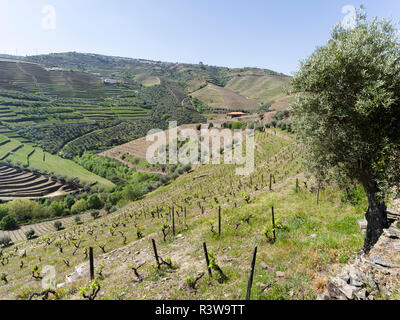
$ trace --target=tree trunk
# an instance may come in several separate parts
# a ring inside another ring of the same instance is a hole
[[[378,187],[376,182],[369,180],[368,183],[364,183],[364,187],[368,197],[369,207],[367,211],[365,216],[367,221],[367,228],[365,240],[364,245],[364,252],[368,253],[377,242],[382,234],[384,229],[388,227],[387,217],[386,206],[383,200],[378,200],[377,197]]]

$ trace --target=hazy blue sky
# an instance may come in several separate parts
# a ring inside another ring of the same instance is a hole
[[[26,55],[69,51],[88,52],[165,61],[197,63],[201,61],[207,64],[233,67],[254,66],[267,68],[286,73],[290,73],[296,70],[299,60],[303,59],[313,52],[316,46],[322,45],[327,41],[332,26],[344,18],[342,8],[346,5],[358,6],[364,2],[370,16],[391,17],[396,20],[400,20],[400,0],[367,0],[361,1],[343,0],[203,0],[199,1],[189,0],[22,0],[0,0],[0,53]],[[46,5],[51,5],[55,8],[56,18],[55,30],[52,26],[53,19],[45,19],[52,11],[41,12]]]

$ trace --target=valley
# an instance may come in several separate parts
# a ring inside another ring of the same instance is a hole
[[[255,276],[254,299],[314,299],[319,291],[323,290],[329,273],[348,261],[362,244],[362,235],[355,222],[362,217],[364,204],[354,207],[341,200],[341,192],[334,185],[322,188],[318,205],[314,178],[301,170],[301,151],[296,148],[290,138],[282,138],[272,133],[257,132],[256,141],[262,152],[256,151],[256,170],[251,176],[238,179],[233,165],[205,165],[178,178],[170,184],[159,188],[116,212],[94,219],[86,220],[83,225],[76,224],[68,225],[65,230],[51,232],[33,240],[17,242],[18,252],[13,247],[3,250],[4,265],[2,269],[8,276],[8,283],[0,287],[0,296],[12,298],[25,298],[35,291],[40,291],[40,283],[32,277],[29,269],[36,266],[40,269],[49,264],[56,268],[57,296],[66,299],[80,299],[78,288],[86,286],[89,275],[89,265],[85,253],[90,245],[94,248],[96,277],[100,288],[98,299],[242,299],[245,293],[248,270],[254,245],[259,247],[259,253]],[[202,249],[202,242],[207,242],[207,247],[226,277],[223,281],[220,274],[213,269],[213,277],[204,276],[191,288],[192,281],[207,270]],[[159,256],[173,266],[163,265],[158,267],[153,254],[151,239],[156,240]],[[272,205],[276,211],[276,241],[272,241],[271,216]],[[218,232],[218,211],[221,207],[221,233]],[[26,267],[18,268],[22,260]],[[20,253],[25,251],[25,257],[21,258]],[[138,278],[132,268],[137,268]],[[172,230],[174,220],[175,236]]]

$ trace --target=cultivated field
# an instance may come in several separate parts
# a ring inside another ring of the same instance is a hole
[[[79,191],[79,187],[77,185],[62,183],[55,179],[53,179],[47,176],[32,172],[28,170],[22,170],[18,168],[14,168],[6,165],[0,164],[0,200],[6,201],[23,198],[33,199],[60,196],[65,195]]]
[[[79,178],[80,181],[89,184],[95,184],[100,187],[108,189],[112,188],[114,184],[107,180],[88,171],[71,160],[64,159],[56,155],[49,154],[31,143],[23,143],[17,139],[8,139],[9,142],[0,145],[0,156],[3,162],[8,160],[15,165],[21,166],[26,165],[28,169],[37,169],[42,172],[47,171],[48,173],[52,172],[56,175],[61,175],[70,178]]]
[[[124,160],[120,156],[127,155],[141,159],[146,160],[146,153],[149,147],[155,143],[157,138],[155,136],[153,141],[147,141],[147,137],[141,137],[143,138],[136,139],[132,141],[103,152],[98,155],[102,156],[106,156],[117,160],[122,161]],[[190,124],[192,125],[185,125],[179,126],[177,130],[189,129],[195,129],[197,125]],[[164,131],[167,141],[168,145],[169,134],[169,130]],[[151,138],[151,136],[148,137]]]
[[[7,298],[27,299],[31,293],[41,291],[41,282],[38,276],[44,276],[43,266],[50,265],[56,269],[57,297],[63,299],[81,299],[78,289],[89,283],[88,246],[94,247],[96,276],[100,287],[98,299],[244,299],[253,249],[258,245],[258,251],[252,299],[313,299],[326,285],[326,279],[330,272],[348,261],[362,245],[362,235],[355,222],[363,216],[364,206],[354,207],[340,200],[341,192],[334,186],[325,185],[320,189],[318,205],[316,184],[313,178],[301,169],[301,152],[293,145],[290,136],[267,133],[257,133],[256,169],[250,176],[242,177],[235,175],[236,165],[205,165],[190,173],[183,175],[169,185],[162,187],[120,210],[96,220],[90,220],[81,225],[68,226],[64,231],[50,233],[33,240],[18,242],[15,246],[3,249],[0,271],[8,277],[0,286],[0,297]],[[208,276],[203,249],[203,241],[207,244],[213,277]],[[157,265],[153,252],[151,239],[155,240],[161,265]],[[275,214],[275,228],[272,227],[271,212],[273,206]],[[221,224],[218,219],[219,206],[221,210]],[[274,242],[273,230],[277,238]]]
[[[217,86],[213,84],[209,84],[205,87],[191,94],[203,102],[214,108],[219,108],[233,110],[255,110],[259,108],[259,104],[251,100],[246,99],[245,97],[241,96],[230,90]]]
[[[231,90],[236,93],[248,99],[256,102],[260,104],[266,104],[271,103],[284,96],[284,89],[288,86],[290,78],[282,76],[281,77],[275,76],[273,77],[269,75],[245,75],[243,76],[237,76],[230,80],[227,84],[225,88]]]
[[[150,75],[152,74],[143,73],[136,76],[135,75],[135,80],[145,86],[152,86],[161,84],[160,78],[156,76]]]
[[[15,230],[9,231],[0,231],[0,238],[5,236],[9,236],[13,242],[23,241],[26,240],[25,232],[26,232],[32,229],[35,231],[35,235],[39,235],[51,233],[55,231],[54,222],[56,221],[60,221],[64,227],[68,227],[77,223],[75,221],[76,216],[70,216],[70,217],[55,219],[34,224],[24,225]],[[79,215],[81,222],[89,221],[91,217],[90,213],[87,213]]]

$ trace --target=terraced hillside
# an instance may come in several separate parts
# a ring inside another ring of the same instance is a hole
[[[20,91],[36,94],[44,94],[54,96],[85,98],[97,98],[100,96],[113,96],[119,94],[121,89],[117,86],[105,85],[101,79],[88,74],[77,72],[72,72],[68,70],[62,70],[46,69],[35,63],[33,63],[18,61],[19,62],[3,60],[0,63],[0,87],[7,90]]]
[[[24,167],[31,170],[37,170],[44,172],[52,173],[56,176],[63,176],[69,179],[78,178],[80,182],[90,185],[96,185],[102,188],[107,189],[114,187],[113,183],[88,171],[71,160],[64,159],[56,155],[50,154],[44,151],[39,147],[29,142],[25,141],[20,137],[10,138],[4,135],[0,134],[0,157],[3,162],[8,162],[21,168]]]
[[[285,76],[274,76],[254,73],[254,74],[249,73],[249,74],[235,76],[229,81],[225,87],[227,89],[229,89],[238,94],[252,101],[257,102],[261,104],[267,104],[272,103],[281,98],[285,96],[284,91],[287,86],[288,86],[290,78]]]
[[[99,154],[99,155],[108,157],[113,158],[119,161],[123,161],[122,156],[126,155],[134,157],[145,160],[146,158],[146,153],[148,149],[155,141],[151,141],[151,136],[149,136],[149,140],[147,140],[147,136],[129,142],[116,147],[105,151]],[[182,125],[177,128],[177,130],[189,129],[195,129],[197,125]],[[167,142],[169,138],[169,130],[164,131],[166,138]]]
[[[145,86],[152,86],[171,81],[183,88],[187,93],[199,95],[203,102],[208,103],[207,97],[196,92],[212,84],[219,88],[219,108],[225,102],[224,109],[235,108],[236,102],[245,109],[254,110],[259,105],[272,103],[276,100],[285,96],[284,91],[290,80],[288,76],[273,71],[253,68],[231,69],[233,68],[211,66],[200,63],[196,65],[192,64],[174,63],[117,57],[112,57],[93,54],[81,54],[72,52],[48,55],[27,57],[27,61],[39,63],[48,67],[60,66],[66,69],[71,69],[121,80],[128,83],[137,82]],[[218,99],[214,92],[214,100]],[[218,102],[211,102],[211,106]]]
[[[7,282],[0,283],[0,298],[27,299],[31,293],[41,291],[41,282],[31,276],[44,276],[43,266],[50,265],[56,269],[57,298],[62,299],[81,299],[78,288],[84,288],[89,282],[88,246],[94,247],[96,278],[100,288],[97,299],[244,299],[253,249],[258,246],[252,299],[312,299],[326,287],[326,277],[337,267],[347,262],[362,245],[362,235],[355,222],[363,216],[364,204],[355,207],[341,200],[341,192],[335,185],[323,185],[319,193],[319,204],[313,177],[301,171],[301,151],[297,149],[287,134],[276,135],[269,133],[256,133],[256,169],[249,177],[236,176],[234,165],[205,165],[194,171],[183,175],[170,184],[162,187],[116,212],[96,220],[88,220],[84,224],[69,226],[62,231],[45,234],[34,240],[16,242],[14,246],[3,249],[0,272],[6,274]],[[207,246],[212,269],[212,277],[208,276],[203,249],[203,241]],[[156,242],[159,258],[157,264],[153,252],[152,239]],[[272,228],[271,211],[274,206],[276,228]],[[219,206],[221,211],[221,225],[218,221]]]
[[[256,102],[249,100],[244,97],[224,88],[211,84],[191,94],[195,97],[207,104],[213,108],[217,108],[233,110],[256,110],[260,107]]]
[[[209,117],[214,111],[239,110],[257,111],[262,104],[277,102],[280,107],[285,108],[283,91],[290,78],[284,75],[268,70],[250,68],[236,69],[214,66],[173,63],[116,57],[111,57],[93,54],[62,53],[0,60],[0,125],[5,128],[40,146],[45,151],[71,159],[87,150],[97,152],[105,150],[143,136],[152,128],[167,129],[168,121],[175,120],[180,124],[198,123],[207,120],[201,113]]]
[[[139,82],[127,79],[112,80],[92,73],[58,67],[47,67],[31,62],[2,59],[0,63],[0,124],[10,130],[16,132],[28,140],[38,144],[45,150],[54,154],[58,152],[63,156],[72,158],[85,150],[99,150],[112,147],[144,135],[153,127],[165,127],[168,120],[176,120],[181,123],[189,123],[205,120],[191,104],[184,90],[173,82],[163,81],[151,75],[138,78],[148,82],[149,87],[145,87]],[[151,85],[151,79],[158,79],[158,82]]]
[[[0,163],[0,201],[7,201],[22,198],[33,199],[40,198],[61,196],[80,191],[79,185],[62,183],[47,176],[29,171],[11,167]]]

